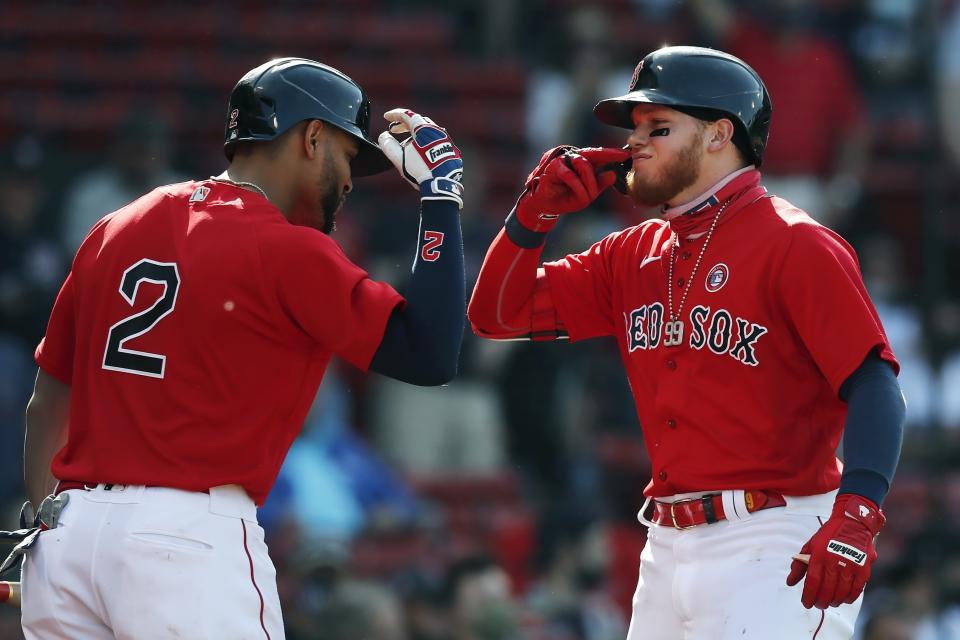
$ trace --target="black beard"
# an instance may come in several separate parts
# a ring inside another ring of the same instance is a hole
[[[329,236],[336,228],[336,215],[342,204],[343,199],[338,189],[337,190],[332,184],[328,190],[321,199],[321,205],[324,219],[321,231]]]
[[[325,149],[324,161],[325,163],[325,174],[329,182],[320,200],[320,206],[323,217],[323,223],[321,231],[329,236],[336,228],[336,216],[338,211],[342,205],[345,197],[340,191],[339,184],[334,178],[337,175],[335,171],[335,165],[331,149],[328,145]]]
[[[696,182],[699,177],[702,154],[701,148],[702,136],[696,136],[687,147],[681,150],[670,164],[662,168],[653,180],[642,183],[638,181],[635,173],[632,169],[627,176],[628,193],[634,202],[642,206],[654,206],[668,203],[681,192]]]

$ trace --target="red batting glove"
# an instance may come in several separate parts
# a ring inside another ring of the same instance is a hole
[[[564,144],[547,151],[525,182],[526,190],[518,202],[516,209],[517,220],[525,227],[536,232],[547,232],[555,226],[560,214],[578,211],[589,205],[607,188],[616,182],[616,173],[611,169],[598,170],[601,166],[623,161],[630,157],[630,153],[622,149],[608,148],[590,148],[578,149]]]
[[[867,498],[853,494],[842,494],[837,497],[830,517],[802,548],[800,554],[809,554],[809,564],[794,558],[786,582],[788,586],[795,586],[806,575],[802,596],[802,604],[808,609],[815,606],[820,609],[852,603],[860,596],[871,573],[871,567],[877,556],[874,540],[886,519],[877,505]]]

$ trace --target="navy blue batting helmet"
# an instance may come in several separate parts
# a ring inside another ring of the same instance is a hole
[[[335,126],[356,138],[359,144],[359,153],[351,163],[352,174],[356,177],[371,175],[384,171],[392,166],[375,141],[369,137],[370,115],[370,101],[359,85],[337,69],[312,60],[291,57],[272,60],[249,71],[237,83],[230,95],[225,135],[224,150],[228,160],[232,160],[235,145],[240,142],[263,141],[273,140],[301,121],[317,119]]]
[[[769,94],[759,75],[743,61],[732,55],[712,49],[686,46],[673,46],[659,49],[648,54],[636,67],[628,92],[621,96],[602,100],[594,107],[594,113],[599,120],[608,124],[633,129],[631,113],[638,102],[664,105],[706,120],[728,117],[735,126],[734,144],[757,166],[761,164],[766,146],[773,109]]]

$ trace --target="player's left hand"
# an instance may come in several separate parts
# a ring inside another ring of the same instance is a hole
[[[874,540],[886,519],[877,505],[867,498],[853,494],[841,494],[836,499],[831,516],[801,549],[800,554],[809,554],[809,564],[795,558],[786,581],[788,586],[795,586],[806,576],[802,594],[802,603],[807,608],[817,607],[821,609],[852,603],[860,596],[870,575],[872,565],[877,556]]]
[[[463,164],[461,153],[444,129],[428,118],[408,109],[396,108],[385,113],[384,118],[390,122],[389,128],[378,137],[379,146],[405,179],[415,188],[420,189],[422,200],[450,200],[456,202],[461,210],[463,205],[463,188],[462,184]],[[399,141],[392,134],[411,133],[406,139]]]

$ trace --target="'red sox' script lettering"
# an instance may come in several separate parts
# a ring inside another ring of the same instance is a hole
[[[690,348],[700,350],[705,348],[718,355],[726,354],[748,366],[759,366],[756,348],[761,337],[769,331],[766,327],[734,315],[722,307],[712,312],[710,307],[699,305],[691,309],[689,316],[691,331],[686,343]],[[658,301],[635,309],[625,316],[629,352],[658,348],[663,343],[664,323],[664,305]]]

